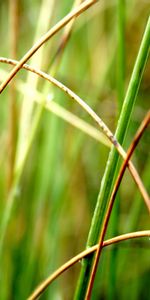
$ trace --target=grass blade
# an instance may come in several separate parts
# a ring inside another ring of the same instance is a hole
[[[116,137],[122,145],[124,140],[127,129],[136,97],[139,88],[143,73],[147,60],[149,52],[150,42],[150,19],[149,17],[143,38],[135,64],[128,88],[123,105],[117,127],[116,132]],[[92,221],[87,243],[87,247],[90,247],[97,243],[98,236],[101,230],[104,217],[110,194],[112,189],[112,185],[115,179],[115,175],[116,167],[119,157],[114,148],[112,148],[108,160],[106,168],[103,179],[101,185],[100,191],[97,202],[96,207]],[[81,272],[78,285],[75,296],[75,299],[84,299],[86,294],[92,267],[93,255],[88,258],[83,260],[82,265]]]

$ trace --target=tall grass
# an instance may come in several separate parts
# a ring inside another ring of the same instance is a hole
[[[9,4],[5,1],[0,2],[0,32],[1,36],[0,63],[1,100],[0,117],[0,250],[0,299],[27,299],[37,285],[62,264],[83,250],[88,236],[87,248],[97,243],[109,199],[118,171],[117,162],[119,155],[113,146],[110,152],[110,143],[104,134],[108,134],[115,145],[116,141],[112,135],[117,127],[115,138],[122,144],[126,132],[125,146],[129,145],[149,106],[149,71],[148,62],[144,71],[150,43],[149,22],[142,43],[141,42],[148,18],[148,3],[135,1],[130,2],[122,0],[105,2],[101,1],[56,1],[46,0],[30,2],[16,0]],[[148,283],[149,271],[148,239],[146,237],[133,241],[121,243],[103,249],[92,295],[94,299],[108,298],[135,299],[148,299],[149,287]],[[109,223],[106,238],[124,233],[149,229],[149,216],[143,200],[129,173],[124,178],[117,201],[114,206]],[[81,254],[79,263],[59,279],[54,281],[41,296],[42,299],[73,299],[76,292],[76,299],[84,299],[90,276],[94,254],[83,259]],[[149,139],[146,131],[135,153],[133,161],[140,175],[144,186],[148,189],[149,178],[148,155]],[[86,2],[89,7],[86,12],[71,19],[72,9],[77,12],[79,5],[84,8]],[[59,89],[52,85],[49,74],[58,79]],[[105,129],[103,135],[87,112]],[[30,56],[29,65],[25,65],[25,70],[19,70]],[[96,201],[100,183],[102,182],[98,202]],[[77,284],[80,268],[81,272],[79,287]],[[130,118],[130,127],[126,126]],[[135,59],[140,48],[139,57]],[[70,18],[71,22],[64,26]],[[35,52],[41,44],[42,48]],[[10,57],[18,61],[6,59]],[[20,57],[24,57],[19,64]],[[51,35],[55,35],[48,41]],[[15,78],[11,78],[19,72]],[[93,217],[96,204],[96,212]]]

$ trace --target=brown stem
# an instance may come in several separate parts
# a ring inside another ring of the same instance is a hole
[[[28,300],[34,300],[38,298],[53,281],[64,272],[76,263],[78,262],[85,257],[97,250],[98,246],[98,244],[96,245],[91,247],[85,250],[74,257],[68,261],[59,268],[45,280],[39,285],[33,293],[29,296]],[[120,242],[130,239],[145,237],[150,237],[150,230],[145,230],[147,231],[142,231],[129,233],[118,236],[110,239],[103,242],[102,247],[104,247]]]
[[[73,18],[71,22],[65,27],[64,32],[61,39],[60,43],[57,50],[56,51],[50,63],[50,65],[48,69],[50,68],[51,70],[52,66],[53,66],[54,70],[58,66],[60,61],[65,48],[71,36],[71,35],[73,28],[74,23],[76,19],[77,18]],[[74,0],[73,6],[72,9],[76,7],[82,3],[84,1],[80,0]],[[54,66],[52,65],[54,64]]]
[[[127,156],[122,165],[118,176],[109,202],[106,214],[104,220],[102,230],[100,234],[97,251],[94,259],[93,266],[88,287],[86,296],[86,300],[88,300],[90,299],[93,286],[97,268],[100,256],[102,249],[103,242],[104,238],[107,228],[109,220],[113,206],[116,194],[120,185],[122,179],[127,166],[128,162],[136,147],[139,141],[147,126],[149,125],[150,121],[150,111],[149,111],[142,122],[130,146],[127,152]],[[150,200],[149,198],[149,202],[150,204]]]

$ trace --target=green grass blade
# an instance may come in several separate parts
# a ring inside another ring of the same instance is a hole
[[[117,72],[117,79],[118,87],[117,85],[118,97],[118,103],[119,111],[121,111],[122,103],[123,105],[124,93],[125,74],[125,0],[118,0],[118,20],[117,24],[118,30],[118,59]]]
[[[148,57],[150,44],[150,19],[149,17],[143,38],[135,64],[131,78],[125,98],[120,116],[117,127],[116,133],[116,137],[122,145],[124,140],[127,129],[136,97],[142,77],[146,62]],[[110,194],[115,177],[115,172],[117,164],[119,158],[118,154],[114,148],[112,148],[108,160],[106,168],[102,182],[97,202],[96,207],[92,221],[87,243],[87,247],[94,245],[97,242],[100,230],[102,225]],[[86,293],[91,271],[93,255],[83,260],[82,265],[81,272],[75,296],[75,299],[84,299]]]
[[[117,3],[117,58],[117,98],[118,112],[118,116],[119,116],[122,106],[124,98],[125,86],[125,12],[125,0],[118,0]],[[109,261],[108,284],[108,289],[107,296],[108,300],[115,299],[117,296],[116,292],[117,292],[117,273],[118,253],[118,249],[117,247],[113,247],[109,255]],[[110,236],[116,236],[119,234],[119,230],[118,226],[120,211],[120,197],[119,193],[118,193],[111,217],[111,223],[109,227],[109,232]]]

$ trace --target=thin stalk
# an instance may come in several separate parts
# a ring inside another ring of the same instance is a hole
[[[28,300],[34,300],[38,298],[53,281],[57,278],[64,272],[67,270],[76,263],[80,261],[87,256],[88,256],[92,253],[97,251],[98,247],[98,244],[97,244],[83,251],[69,260],[59,268],[45,280],[39,285],[33,293],[29,296]],[[147,230],[143,231],[133,232],[125,234],[103,241],[102,247],[107,247],[107,246],[115,244],[121,242],[131,239],[146,237],[150,237],[150,230]]]
[[[38,75],[47,80],[59,88],[64,92],[72,99],[78,103],[92,118],[98,125],[110,141],[115,147],[118,152],[124,160],[126,157],[126,153],[117,140],[105,123],[102,120],[93,110],[89,105],[71,90],[59,81],[57,80],[53,77],[39,70],[32,67],[30,67],[26,64],[25,63],[22,67]],[[132,162],[129,161],[128,166],[129,170],[131,173],[142,195],[146,205],[147,205],[149,197],[137,172],[132,163]],[[17,62],[13,60],[2,58],[0,58],[0,61],[7,62],[14,64],[17,64]],[[148,210],[150,210],[150,205],[147,206]],[[21,163],[19,161],[18,165]],[[19,167],[17,166],[16,166],[17,169]]]
[[[105,235],[108,225],[109,220],[113,206],[117,192],[119,188],[120,184],[126,169],[127,165],[128,162],[132,155],[142,136],[142,135],[149,124],[150,122],[150,111],[149,111],[141,124],[127,152],[127,156],[123,163],[116,181],[110,200],[108,206],[105,216],[104,221],[100,235],[98,245],[99,245],[97,249],[95,258],[94,259],[93,266],[89,283],[86,296],[86,299],[89,300],[91,296],[93,286],[97,268],[102,248],[102,245]],[[150,204],[150,200],[149,198],[149,202]]]
[[[141,200],[141,195],[136,191],[133,203],[132,204],[129,213],[129,217],[125,225],[125,230],[134,231],[138,226],[141,215],[141,210],[142,212],[143,206]],[[148,189],[150,193],[150,184],[149,186],[150,178],[150,171],[149,173],[150,165],[150,155],[146,160],[144,170],[142,174],[143,181],[147,187],[147,191]]]
[[[146,218],[145,211],[143,205],[141,201],[141,197],[137,189],[135,192],[134,198],[132,202],[123,227],[124,232],[123,233],[127,232],[131,232],[137,230],[139,226],[141,223],[143,228],[148,225],[148,228],[150,228],[149,218]],[[125,270],[126,267],[129,262],[129,257],[131,253],[131,251],[130,247],[126,247],[128,248],[124,251],[119,250],[118,257],[118,261],[119,263],[117,268],[118,270],[118,277],[119,279],[122,274],[122,270]],[[141,175],[147,189],[150,193],[150,156],[146,158],[145,159],[145,166],[143,171]],[[145,256],[146,259],[146,254],[144,250],[144,252],[139,251],[139,254],[136,261],[140,260],[140,265],[144,267],[144,265],[148,267],[149,266],[149,262],[147,260],[148,264],[148,266],[143,260]],[[139,276],[137,276],[137,280],[139,284],[138,287],[135,287],[136,291],[139,296],[141,280],[142,274]],[[123,290],[120,294],[120,298],[122,299],[124,294]],[[125,277],[127,280],[128,274],[128,272]],[[124,300],[126,298],[126,294],[125,292],[125,296]],[[133,283],[133,285],[136,279],[136,277]],[[138,295],[137,297],[134,299],[138,299]],[[146,274],[146,270],[145,268],[145,272]],[[132,294],[128,293],[129,296],[129,294],[131,295]],[[129,298],[131,297],[132,300],[132,295]],[[147,274],[148,275],[149,271]]]
[[[150,42],[150,19],[149,17],[147,24],[138,54],[133,70],[121,112],[116,131],[116,137],[121,144],[123,143],[128,126],[132,111],[139,88],[142,77],[147,60],[149,54]],[[99,235],[101,231],[104,218],[110,195],[116,175],[117,164],[119,159],[118,154],[115,150],[113,147],[110,153],[107,164],[101,185],[95,210],[93,217],[91,226],[87,242],[87,247],[91,247],[93,245],[97,243]],[[84,299],[86,294],[91,272],[93,258],[93,254],[88,258],[83,260],[78,285],[76,290],[75,299]]]
[[[63,34],[59,45],[57,50],[52,59],[50,63],[49,69],[52,70],[52,74],[56,72],[56,70],[60,63],[61,57],[62,59],[62,54],[64,53],[65,47],[66,47],[71,36],[71,35],[76,18],[73,18],[71,22],[65,26],[67,27],[64,28],[64,32]],[[78,5],[82,3],[82,0],[75,0],[73,4],[72,9],[73,9],[78,6]]]
[[[82,13],[95,3],[96,3],[96,0],[86,0],[88,1],[84,1],[80,6],[76,8],[62,19],[45,34],[34,44],[32,48],[29,49],[29,50],[22,58],[10,73],[4,82],[1,84],[0,89],[0,93],[2,93],[2,92],[8,84],[21,68],[22,67],[24,63],[26,63],[38,49],[47,41],[53,36],[62,28],[71,20],[75,17],[79,16]]]

